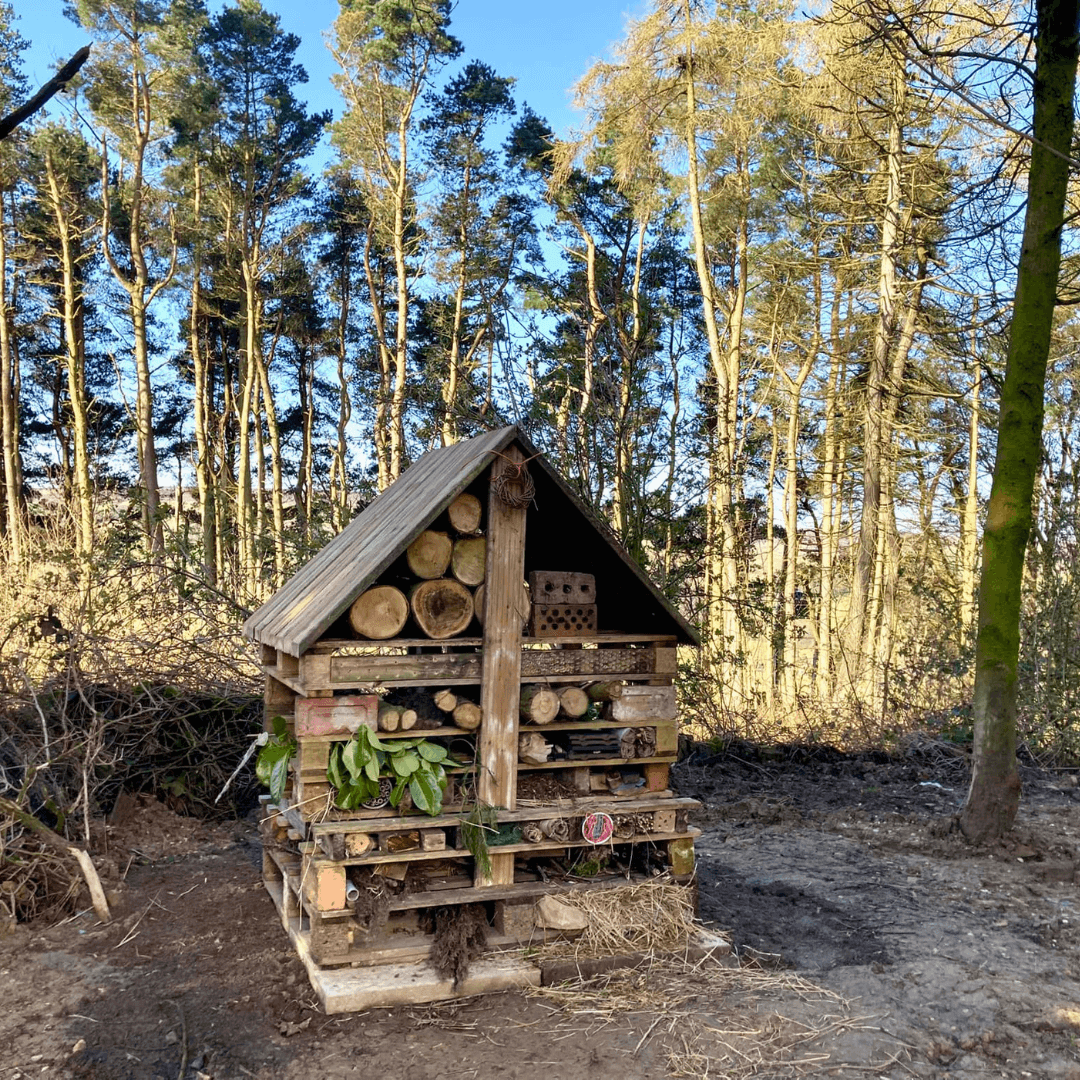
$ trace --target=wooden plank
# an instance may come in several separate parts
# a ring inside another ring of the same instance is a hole
[[[516,776],[521,665],[521,634],[522,614],[518,608],[524,572],[526,509],[508,506],[498,495],[497,480],[512,479],[525,455],[513,444],[493,462],[489,484],[485,586],[486,600],[482,662],[481,709],[484,718],[478,742],[477,798],[484,804],[514,810],[516,803]],[[491,854],[491,878],[477,872],[476,886],[511,884],[513,880],[513,855]]]
[[[673,755],[657,755],[652,757],[628,759],[617,757],[577,758],[533,764],[519,763],[517,767],[520,771],[530,771],[565,768],[574,768],[584,766],[643,766],[648,767],[662,763],[669,765],[678,759]]]
[[[383,641],[368,641],[353,638],[339,639],[325,638],[313,644],[309,652],[319,654],[346,649],[352,650],[367,649],[373,652],[392,648],[397,649],[439,646],[439,642],[426,638],[396,638]],[[677,639],[674,635],[652,634],[625,634],[605,632],[576,640],[572,644],[574,648],[590,644],[604,645],[613,644],[654,644],[658,646],[673,647]],[[484,640],[480,637],[460,637],[442,644],[455,647],[481,647]],[[526,636],[522,638],[522,646],[542,646],[549,650],[553,644],[550,640]],[[264,662],[274,663],[273,659]]]
[[[468,849],[448,849],[437,852],[425,852],[420,849],[397,853],[374,852],[366,855],[328,861],[322,856],[312,856],[312,866],[324,865],[338,867],[357,865],[370,865],[391,864],[472,857]],[[575,838],[573,833],[568,841],[543,840],[537,843],[524,842],[516,844],[499,845],[491,854],[492,862],[497,858],[512,859],[512,855],[520,853],[546,853],[571,848],[594,846],[579,835]],[[689,826],[685,831],[674,833],[644,833],[614,840],[610,844],[633,844],[647,842],[659,842],[697,837],[701,830]],[[512,873],[509,881],[492,882],[493,885],[503,886],[513,884]],[[476,882],[477,889],[487,887],[482,879]]]
[[[328,661],[327,685],[342,689],[342,684],[351,681],[380,682],[394,680],[440,681],[453,678],[480,679],[482,674],[482,656],[478,653],[379,656],[344,656],[318,657]]]
[[[449,828],[463,825],[461,815],[444,815],[433,817],[421,815],[378,818],[376,826],[371,819],[359,820],[326,821],[307,824],[307,828],[313,837],[335,833],[410,830],[418,828]],[[582,816],[610,808],[610,799],[603,797],[561,802],[555,801],[537,807],[499,811],[496,817],[499,823],[539,820],[561,813],[567,816]],[[648,798],[640,798],[635,801],[635,810],[687,810],[700,808],[700,801],[690,798],[661,797],[654,793]]]

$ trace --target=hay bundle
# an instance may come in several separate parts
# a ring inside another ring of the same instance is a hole
[[[560,901],[581,911],[588,919],[589,926],[580,937],[571,942],[557,941],[545,947],[546,954],[597,958],[623,954],[629,951],[676,951],[684,949],[694,928],[693,895],[685,886],[656,882],[645,883],[609,889],[565,893],[558,896]]]

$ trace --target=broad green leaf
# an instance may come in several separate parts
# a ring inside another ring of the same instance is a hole
[[[284,752],[273,764],[271,771],[269,786],[271,796],[275,800],[280,800],[283,796],[288,777],[289,762],[292,755],[290,747],[283,747]]]
[[[284,791],[284,787],[287,776],[288,763],[292,756],[293,750],[291,746],[271,742],[261,749],[256,761],[256,775],[260,782],[269,788],[272,796],[276,799],[280,799]]]
[[[407,783],[407,778],[403,777],[399,777],[395,785],[390,794],[389,799],[391,806],[396,807],[399,805],[403,797]]]
[[[352,780],[357,780],[363,775],[366,755],[363,754],[360,745],[354,740],[350,740],[344,747],[342,753],[342,763],[348,771]]]
[[[442,762],[447,758],[448,752],[446,748],[440,745],[424,741],[421,741],[417,746],[417,750],[421,757],[430,762]]]
[[[366,731],[369,744],[373,749],[381,751],[390,751],[392,747],[381,741],[375,733],[365,726],[362,730]]]
[[[341,758],[343,749],[341,744],[335,744],[332,748],[329,756],[327,773],[330,783],[336,788],[342,788],[347,782],[345,773],[342,766]]]
[[[272,727],[275,737],[280,740],[285,740],[288,736],[288,730],[287,723],[281,715],[272,717]]]
[[[392,760],[392,767],[397,775],[402,776],[408,776],[419,770],[421,760],[418,754],[412,751],[401,754],[393,755]]]
[[[439,814],[442,808],[442,791],[438,785],[427,772],[421,770],[413,774],[409,781],[409,789],[415,806],[422,811],[432,816]]]
[[[380,764],[375,754],[364,763],[364,773],[369,780],[377,783],[380,771]]]

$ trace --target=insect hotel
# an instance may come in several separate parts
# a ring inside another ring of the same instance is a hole
[[[579,902],[586,894],[662,883],[692,909],[693,837],[686,813],[697,803],[672,795],[668,771],[677,754],[676,646],[698,644],[696,633],[515,426],[425,454],[245,622],[244,633],[263,647],[266,729],[274,733],[260,754],[260,774],[271,786],[262,823],[265,883],[327,1012],[431,1000],[541,982],[536,956],[553,940],[571,940],[589,926]]]

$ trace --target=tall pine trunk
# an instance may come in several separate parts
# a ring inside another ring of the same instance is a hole
[[[1000,837],[1013,825],[1021,794],[1015,754],[1021,589],[1026,548],[1032,522],[1032,497],[1042,449],[1045,382],[1057,287],[1073,131],[1080,0],[1036,0],[1036,60],[1033,91],[1033,132],[1025,223],[1000,410],[996,458],[984,537],[976,658],[973,767],[971,783],[959,820],[966,837],[977,843]]]

